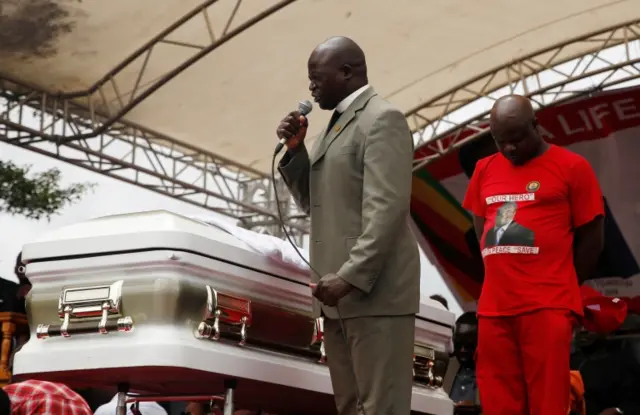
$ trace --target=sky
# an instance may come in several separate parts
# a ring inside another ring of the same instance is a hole
[[[49,221],[45,220],[36,221],[0,213],[0,277],[16,281],[13,271],[16,256],[23,245],[54,229],[93,218],[115,214],[162,209],[185,215],[211,215],[229,220],[231,224],[235,221],[202,208],[167,197],[139,187],[74,166],[40,154],[4,143],[0,143],[0,159],[9,160],[19,165],[32,165],[33,171],[41,171],[56,167],[62,172],[62,185],[77,182],[91,182],[96,184],[95,188],[80,201],[63,209]],[[459,315],[462,311],[437,270],[422,253],[421,256],[421,294],[427,296],[437,293],[442,295],[448,300],[451,311]]]

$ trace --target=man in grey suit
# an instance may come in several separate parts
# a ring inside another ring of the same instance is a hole
[[[309,89],[321,109],[334,111],[331,121],[309,152],[304,143],[308,120],[295,111],[283,119],[277,130],[277,137],[287,139],[287,150],[278,167],[298,204],[311,217],[310,254],[312,267],[323,277],[311,275],[315,317],[325,316],[325,345],[338,413],[342,415],[358,414],[358,394],[366,415],[409,415],[412,392],[412,362],[416,313],[419,308],[420,263],[417,244],[408,224],[412,178],[413,138],[403,113],[379,96],[368,84],[366,61],[362,49],[349,38],[333,37],[318,46],[308,60]]]

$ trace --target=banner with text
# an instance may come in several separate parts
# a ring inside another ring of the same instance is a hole
[[[640,294],[640,268],[637,263],[640,256],[640,139],[640,87],[601,93],[538,111],[537,116],[541,133],[548,142],[566,147],[585,157],[593,166],[605,196],[606,212],[606,247],[598,268],[598,280],[592,283],[601,289],[616,287],[615,292],[622,296]],[[460,205],[467,187],[470,175],[477,160],[496,151],[491,136],[487,135],[448,154],[415,173],[412,198],[412,216],[422,235],[419,240],[428,257],[439,269],[447,283],[465,309],[473,309],[480,292],[483,276],[482,260],[473,230],[472,218]],[[416,151],[416,159],[428,155],[431,150],[423,148]]]

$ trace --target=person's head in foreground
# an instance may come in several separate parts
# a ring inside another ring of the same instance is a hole
[[[509,95],[499,98],[493,105],[490,115],[490,129],[499,151],[515,166],[522,166],[535,157],[543,153],[547,146],[539,132],[534,110],[529,100],[523,96],[515,95]]]
[[[477,346],[478,332],[478,320],[475,312],[466,312],[457,319],[455,326],[455,331],[453,336],[454,348],[454,353],[461,365],[465,366],[474,365],[474,357]]]
[[[438,294],[434,294],[429,297],[429,298],[443,305],[445,309],[449,310],[448,303],[448,302],[442,295]]]
[[[309,89],[315,101],[323,110],[333,110],[345,98],[362,87],[368,84],[366,60],[363,50],[352,40],[346,37],[331,37],[314,49],[309,58],[308,65]]]

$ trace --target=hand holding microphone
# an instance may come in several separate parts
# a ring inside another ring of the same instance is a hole
[[[307,100],[299,102],[297,111],[294,111],[287,115],[281,122],[277,129],[277,135],[280,140],[275,150],[275,154],[279,153],[285,144],[288,149],[295,149],[305,139],[308,125],[308,121],[306,117],[312,110],[312,104]]]

